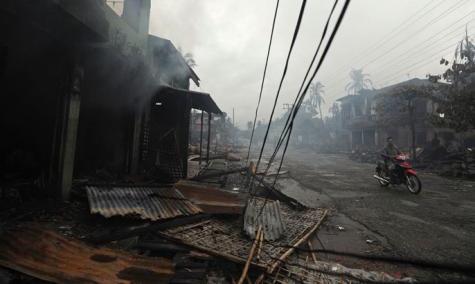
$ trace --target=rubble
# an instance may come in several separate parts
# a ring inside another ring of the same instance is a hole
[[[146,282],[148,277],[153,277],[152,283],[201,283],[205,279],[210,283],[276,283],[294,283],[296,277],[312,283],[318,279],[331,279],[331,268],[317,274],[310,271],[302,271],[290,264],[296,256],[295,252],[298,247],[307,246],[314,250],[309,240],[325,219],[328,210],[321,208],[309,209],[284,193],[289,184],[280,182],[272,185],[273,175],[255,175],[238,161],[232,161],[216,159],[209,162],[200,172],[197,179],[182,179],[171,185],[135,184],[82,184],[77,187],[76,197],[80,197],[78,203],[84,205],[84,210],[76,214],[67,222],[61,218],[49,215],[41,217],[42,225],[52,221],[56,229],[41,233],[42,244],[66,243],[54,249],[63,248],[70,245],[90,254],[83,257],[79,253],[74,257],[67,255],[61,257],[72,259],[79,266],[89,269],[90,263],[94,263],[93,272],[80,275],[83,270],[71,271],[60,265],[53,266],[54,262],[61,263],[57,251],[47,251],[52,268],[53,274],[48,270],[38,272],[32,268],[37,264],[28,264],[28,269],[1,263],[2,266],[31,275],[36,278],[61,283],[66,282],[59,277],[89,277],[92,281],[113,283],[118,282]],[[125,256],[154,261],[154,273],[148,273],[146,265],[130,264],[135,270],[120,267],[110,270],[109,258],[91,258],[92,254],[102,255]],[[8,229],[2,237],[10,238],[7,244],[12,243],[13,234],[27,240],[39,231],[23,237],[21,230],[31,230],[37,227],[39,218],[34,225],[20,226],[20,231]],[[319,261],[316,254],[312,252],[308,255],[317,268],[327,267]],[[24,251],[35,251],[37,246],[22,242]],[[96,271],[108,270],[110,274],[103,274],[101,281],[96,280]],[[162,279],[154,278],[161,268],[167,270],[159,275]],[[248,192],[250,182],[254,182],[252,193]],[[79,215],[91,213],[88,220]],[[81,232],[77,231],[78,223],[82,227]],[[21,260],[18,255],[8,255]],[[282,271],[289,272],[282,276]]]
[[[172,262],[164,258],[153,258],[134,255],[130,253],[104,248],[95,248],[73,239],[67,238],[47,228],[33,224],[26,224],[23,226],[11,229],[0,236],[0,265],[26,274],[42,280],[58,283],[143,283],[161,283],[167,281],[174,273],[174,266]]]
[[[160,232],[158,234],[170,240],[237,263],[245,264],[253,240],[242,234],[241,227],[241,221],[237,218],[230,220],[225,220],[215,217],[198,223],[171,228]],[[264,269],[277,266],[279,258],[289,254],[293,249],[288,247],[296,246],[300,242],[306,241],[311,233],[315,231],[325,216],[326,211],[321,209],[309,209],[298,213],[288,206],[282,205],[282,214],[283,220],[287,225],[287,229],[280,239],[273,241],[268,241],[264,242],[260,259],[258,263],[254,260],[251,265]]]
[[[186,198],[190,200],[206,213],[213,214],[242,214],[245,204],[243,199],[238,194],[220,189],[214,186],[203,183],[199,183],[187,180],[180,180],[174,185]]]

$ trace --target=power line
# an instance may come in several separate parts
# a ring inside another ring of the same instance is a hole
[[[447,10],[443,12],[437,17],[428,23],[426,25],[410,36],[399,42],[392,48],[386,52],[375,58],[371,61],[365,64],[362,68],[366,67],[370,64],[374,62],[383,56],[399,47],[400,44],[402,44],[410,38],[411,38],[418,34],[422,31],[424,30],[432,24],[436,22],[445,17],[451,13],[457,8],[463,5],[462,1],[463,2],[467,3],[467,0],[460,0],[460,1]],[[451,10],[450,13],[446,11]]]
[[[424,50],[441,41],[446,41],[460,36],[459,34],[455,34],[454,36],[449,39],[445,38],[446,37],[452,34],[469,23],[473,22],[473,19],[468,22],[456,27],[456,28],[443,35],[440,39],[434,41],[428,45],[426,45],[422,48],[417,48],[419,47],[423,44],[429,42],[436,37],[441,35],[441,31],[442,32],[448,29],[445,29],[434,34],[434,35],[422,42],[418,43],[414,46],[400,53],[399,55],[392,59],[386,62],[386,64],[390,64],[396,61],[400,61],[401,57],[407,54],[409,54],[412,56],[419,53],[419,52]],[[464,17],[464,18],[472,14],[473,14],[474,11],[472,11]],[[406,56],[405,60],[410,59],[412,58]],[[454,26],[452,26],[447,27],[450,28]],[[381,61],[382,64],[385,61]]]
[[[298,104],[295,109],[291,122],[289,126],[289,131],[288,131],[286,144],[282,153],[282,156],[280,161],[278,170],[274,181],[274,185],[279,175],[283,163],[290,139],[293,127],[293,123],[308,90],[312,81],[313,81],[319,70],[330,48],[336,34],[346,13],[350,0],[346,0],[334,28],[326,45],[317,65],[304,90],[303,90],[301,98],[299,100]]]
[[[402,59],[396,58],[396,60],[393,60],[389,62],[384,66],[386,67],[381,67],[381,69],[386,70],[392,69],[390,64],[394,63],[409,62],[415,58],[420,56],[419,54],[423,51],[427,50],[428,48],[432,47],[431,45],[427,45],[420,49],[410,55],[410,57],[406,57]],[[460,37],[460,35],[456,35],[447,39],[445,38],[435,41],[438,42],[441,40],[447,41],[451,41],[459,37]],[[393,76],[394,74],[398,74],[397,72],[395,73],[391,73],[389,76]],[[433,56],[428,56],[430,57],[425,57],[426,59],[429,58],[433,59]],[[404,67],[399,70],[403,71],[402,69],[406,68],[409,68],[406,66],[402,66]],[[375,73],[377,73],[381,70],[377,69]],[[409,65],[410,68],[414,65]],[[453,32],[453,31],[449,33],[447,34],[449,34]],[[470,14],[473,13],[472,11]],[[386,79],[388,76],[385,77]]]
[[[392,74],[393,75],[386,76],[384,80],[388,78],[390,78],[388,82],[392,80],[396,77],[399,76],[402,71],[409,72],[421,67],[426,66],[424,65],[419,65],[422,63],[427,64],[433,61],[436,56],[440,56],[441,53],[453,48],[455,44],[456,43],[452,43],[448,46],[447,46],[433,54],[428,57],[427,57],[422,60],[418,61],[411,65],[398,70],[398,71]],[[418,66],[414,68],[406,71],[405,70],[413,67]]]
[[[313,66],[319,52],[324,39],[327,33],[329,25],[335,9],[338,3],[338,0],[336,0],[334,3],[332,8],[330,12],[323,30],[322,35],[318,43],[317,47],[315,51],[312,59],[309,65],[305,75],[298,90],[297,95],[288,114],[287,119],[283,128],[283,129],[287,128],[288,124],[289,124],[292,113],[294,111],[295,107],[298,102],[300,97],[302,94],[302,90],[309,75],[312,67]],[[265,173],[267,173],[283,141],[283,137],[286,133],[285,134],[283,130],[280,136],[275,150],[270,159],[270,161],[266,169]]]
[[[460,0],[460,1],[453,5],[431,20],[424,26],[416,32],[402,41],[398,42],[398,44],[392,46],[388,51],[384,52],[372,60],[368,63],[365,64],[362,68],[366,67],[370,64],[374,62],[384,56],[386,56],[391,52],[395,50],[402,44],[410,38],[411,38],[418,34],[422,31],[426,29],[429,25],[437,22],[451,13],[456,9],[459,8],[468,2],[463,3],[463,2],[468,0]],[[460,19],[456,21],[451,24],[452,25],[456,23],[470,15],[473,11],[471,12]],[[330,84],[330,85],[334,83],[338,79],[334,79]],[[446,12],[449,11],[448,13]]]
[[[473,9],[471,12],[467,14],[463,17],[456,21],[446,28],[440,31],[438,31],[434,34],[425,40],[417,44],[416,46],[424,43],[427,42],[441,34],[441,32],[442,32],[454,26],[454,24],[459,22],[474,13]],[[418,49],[410,55],[413,57],[407,57],[403,59],[403,61],[408,61],[417,54],[421,51],[427,49],[425,48],[430,47],[430,45],[427,46],[421,49]],[[385,64],[390,64],[397,61],[399,62],[402,61],[398,58],[404,54],[406,54],[412,50],[410,49],[408,50],[397,57],[393,58]],[[328,83],[325,84],[330,87],[327,88],[327,92],[335,91],[337,87],[333,85],[337,82],[335,81]],[[448,33],[443,36],[445,36],[456,31],[457,29],[462,27],[469,23],[473,22],[473,19],[468,22],[463,24],[452,30]],[[382,67],[379,69],[372,73],[377,73],[382,70],[384,71],[388,69],[387,67]],[[434,42],[435,43],[441,41],[439,40],[443,40],[447,41],[459,36],[459,35],[456,36],[449,39],[442,38]]]
[[[398,31],[400,27],[405,27],[395,34],[398,34],[408,27],[409,27],[416,22],[422,19],[430,12],[437,7],[444,3],[444,0],[441,0],[433,7],[422,15],[418,17],[415,16],[433,3],[435,3],[434,1],[430,1],[424,6],[416,12],[408,17],[398,26],[386,35],[380,40],[370,47],[360,55],[360,57],[356,59],[355,64],[361,61],[369,55],[371,54],[371,51],[379,49],[383,45],[391,41],[390,40],[396,37],[392,37],[394,32]],[[336,72],[332,73],[333,75],[329,77],[332,77],[336,74],[340,73],[342,70],[347,68],[347,66],[341,66]],[[410,19],[414,19],[414,21],[406,21]],[[387,38],[391,39],[388,41]]]
[[[256,169],[258,169],[262,156],[268,136],[273,117],[278,100],[283,82],[285,78],[287,71],[290,59],[296,40],[298,34],[300,29],[300,25],[302,20],[306,5],[306,0],[302,0],[301,8],[299,14],[292,40],[288,53],[286,60],[285,66],[283,72],[279,85],[276,95],[274,103],[269,120],[269,122],[265,134],[262,146],[260,152],[258,160],[256,164]]]
[[[264,83],[265,80],[268,63],[271,48],[272,44],[275,26],[278,10],[280,0],[277,0],[274,15],[269,42],[265,64],[260,89],[258,101],[255,113],[255,117],[254,119],[252,131],[250,139],[248,152],[246,161],[248,162],[249,160],[250,153],[255,129],[258,112],[260,106],[262,95]]]

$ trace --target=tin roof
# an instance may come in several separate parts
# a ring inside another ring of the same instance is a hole
[[[0,265],[52,283],[165,283],[175,272],[173,263],[168,259],[161,257],[147,257],[113,249],[93,247],[74,239],[66,237],[42,225],[34,223],[28,223],[18,226],[5,231],[0,236]]]
[[[265,240],[275,240],[279,239],[286,229],[286,225],[283,220],[280,203],[278,200],[267,200],[260,198],[249,198],[244,215],[244,230],[248,236],[255,240],[255,235],[259,226],[261,226],[264,231],[264,236]]]
[[[222,114],[222,112],[216,103],[213,99],[210,94],[206,93],[177,88],[165,85],[160,85],[154,99],[157,102],[163,102],[172,99],[176,99],[179,95],[181,98],[185,98],[188,96],[191,100],[191,108],[197,109],[216,114]]]
[[[179,191],[174,188],[142,187],[101,186],[86,186],[91,214],[98,213],[105,217],[134,215],[144,219],[149,219],[153,221],[187,215],[195,215],[203,211],[183,196]]]

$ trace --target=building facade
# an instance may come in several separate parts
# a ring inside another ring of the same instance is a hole
[[[413,79],[379,89],[369,90],[361,90],[358,95],[348,95],[337,100],[340,104],[342,119],[342,126],[346,130],[348,143],[350,150],[375,150],[383,148],[386,142],[386,138],[391,136],[396,144],[401,148],[409,148],[412,143],[412,136],[410,128],[406,125],[401,125],[397,117],[392,118],[393,123],[381,122],[381,109],[378,109],[378,104],[383,103],[400,88],[409,87],[415,88],[422,87],[436,87],[438,83],[427,80],[419,79]],[[438,129],[432,126],[427,117],[435,112],[437,104],[427,97],[421,97],[414,100],[415,139],[416,147],[422,147],[431,141],[437,133],[444,135],[444,133],[452,131],[444,129]]]
[[[126,176],[147,172],[158,165],[146,163],[150,158],[144,156],[147,147],[158,149],[160,141],[151,146],[149,138],[162,130],[164,124],[169,123],[177,127],[176,154],[186,164],[190,108],[200,108],[210,112],[221,112],[208,94],[189,92],[190,80],[199,85],[199,79],[170,41],[148,35],[151,0],[124,0],[121,16],[104,0],[47,0],[41,1],[5,0],[0,7],[0,19],[2,34],[0,41],[0,81],[2,110],[0,125],[5,138],[0,141],[0,181],[2,185],[15,184],[22,180],[39,186],[47,193],[68,199],[74,179],[92,176],[100,172],[107,172],[109,177],[116,180],[122,179]],[[166,121],[155,115],[156,109],[163,102],[160,112],[175,114],[172,122]],[[186,176],[186,168],[183,164],[180,176]]]

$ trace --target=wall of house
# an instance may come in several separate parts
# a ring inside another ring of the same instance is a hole
[[[87,38],[78,26],[70,26],[70,34],[61,39],[62,30],[71,23],[65,20],[61,29],[54,32],[49,30],[64,14],[58,14],[58,19],[53,20],[46,18],[42,21],[31,21],[40,13],[50,13],[57,10],[55,6],[41,5],[23,5],[16,6],[11,3],[7,10],[0,9],[0,28],[2,36],[0,43],[4,51],[4,64],[0,84],[1,91],[0,104],[3,108],[0,114],[0,130],[2,134],[0,141],[0,178],[2,182],[17,178],[23,178],[27,180],[40,179],[45,191],[52,194],[56,192],[58,181],[58,175],[60,171],[58,161],[61,136],[60,130],[64,121],[65,108],[71,84],[70,79],[78,56],[70,38],[77,35],[77,41]]]

